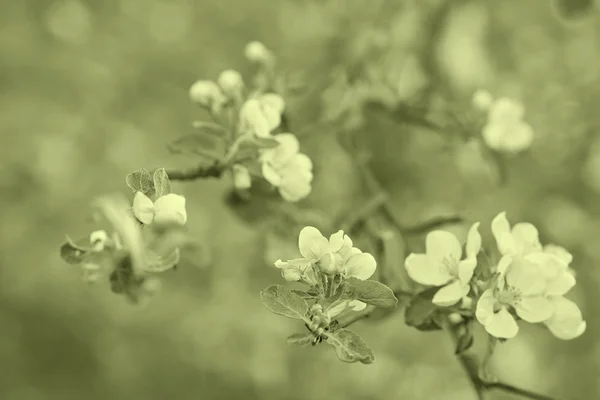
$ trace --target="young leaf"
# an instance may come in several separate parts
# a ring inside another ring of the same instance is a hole
[[[327,335],[327,343],[331,344],[335,348],[337,356],[341,361],[349,363],[360,362],[364,364],[369,364],[374,362],[375,358],[373,352],[363,339],[357,334],[352,331],[345,329],[341,329]]]
[[[144,265],[143,270],[156,273],[163,272],[176,267],[180,260],[180,249],[175,249],[170,253],[163,256],[151,250],[148,250],[147,255],[147,263]]]
[[[456,329],[457,337],[457,341],[455,351],[455,355],[461,354],[469,349],[474,343],[473,326],[472,320],[459,324],[453,328]]]
[[[139,170],[131,173],[126,176],[126,182],[128,186],[135,193],[139,191],[149,197],[155,193],[153,178],[151,174],[147,170],[143,168]]]
[[[171,193],[171,183],[169,178],[164,168],[160,168],[155,171],[153,177],[153,181],[157,198]]]
[[[350,290],[349,294],[352,298],[377,307],[388,308],[396,308],[398,300],[391,289],[385,285],[379,282],[371,280],[362,280],[355,278],[350,278],[345,281],[347,286]]]
[[[409,326],[415,327],[417,329],[423,331],[441,330],[442,328],[438,320],[437,315],[438,307],[431,300],[439,288],[435,287],[426,290],[418,294],[414,297],[411,300],[405,311],[405,323]]]
[[[60,252],[61,258],[65,261],[70,264],[80,264],[88,257],[92,250],[91,246],[89,242],[89,237],[85,237],[78,240],[74,242],[67,235],[67,242],[63,244],[60,248]]]
[[[301,297],[306,300],[311,300],[316,299],[318,298],[318,294],[309,290],[309,291],[291,290],[291,292]]]
[[[215,135],[213,130],[202,128],[197,131],[186,134],[174,140],[167,145],[170,152],[174,154],[191,154],[195,156],[199,156],[206,160],[211,162],[222,158],[226,152],[227,146],[223,139]]]
[[[287,343],[302,346],[304,346],[312,343],[314,336],[314,335],[310,333],[308,334],[304,334],[297,333],[290,335],[287,339]]]
[[[291,318],[303,320],[308,312],[308,304],[304,299],[281,285],[272,285],[260,293],[261,301],[271,312]]]

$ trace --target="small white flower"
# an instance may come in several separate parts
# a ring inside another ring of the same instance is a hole
[[[184,225],[187,220],[187,215],[185,207],[185,199],[183,196],[171,193],[160,197],[153,203],[146,195],[141,192],[136,192],[133,202],[133,212],[136,218],[142,223],[147,225],[153,223],[161,224],[170,223],[174,223]]]
[[[199,80],[192,85],[189,90],[189,96],[191,101],[203,107],[210,108],[225,101],[225,97],[219,86],[215,82],[208,80]]]
[[[225,95],[231,98],[236,99],[241,97],[244,86],[243,78],[239,72],[231,69],[228,69],[221,72],[217,80],[218,84]]]
[[[251,62],[262,64],[267,63],[272,60],[272,54],[270,50],[261,42],[257,41],[253,41],[248,43],[245,47],[244,52],[246,58]]]
[[[262,166],[262,173],[265,179],[274,186],[278,188],[281,195],[286,201],[294,202],[305,198],[311,191],[311,185],[313,178],[312,170],[313,166],[312,162],[308,156],[299,152],[299,143],[296,137],[290,133],[284,133],[273,136],[280,144],[278,147],[262,150],[259,159]]]
[[[251,176],[249,170],[244,166],[240,164],[234,164],[232,167],[233,179],[234,183],[234,187],[239,190],[245,190],[251,188],[252,183],[251,180]]]
[[[466,250],[466,258],[462,260],[462,251],[460,241],[452,234],[445,231],[433,231],[428,234],[426,240],[426,254],[410,254],[405,261],[405,266],[411,279],[423,285],[443,286],[435,295],[432,300],[435,304],[442,306],[450,306],[456,304],[469,293],[471,280],[477,263],[477,255],[481,248],[481,237],[478,231],[479,223],[474,223],[470,229],[467,237]]]
[[[510,310],[514,309],[520,318],[531,323],[540,323],[551,317],[554,311],[552,304],[545,295],[546,289],[546,282],[539,266],[521,257],[504,256],[499,262],[497,271],[499,275],[496,281],[492,287],[484,291],[477,303],[476,312],[476,317],[490,335],[499,338],[512,338],[517,335],[519,328]]]
[[[517,153],[529,148],[534,140],[534,133],[532,128],[528,123],[523,120],[524,108],[521,103],[511,99],[505,98],[499,98],[490,105],[488,111],[488,120],[482,131],[484,141],[489,148],[499,151],[510,153]]]
[[[239,113],[240,125],[240,130],[244,133],[249,132],[254,135],[262,138],[271,136],[271,134],[281,123],[281,116],[285,107],[284,99],[280,96],[272,93],[267,93],[248,99],[242,106]]]

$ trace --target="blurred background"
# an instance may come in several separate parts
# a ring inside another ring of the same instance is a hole
[[[0,2],[0,330],[0,400],[137,399],[302,399],[319,400],[408,399],[476,399],[453,354],[452,344],[441,332],[421,333],[404,325],[401,314],[378,321],[359,322],[355,328],[375,350],[376,361],[373,365],[341,364],[330,347],[296,348],[285,344],[286,335],[305,329],[297,323],[271,314],[260,304],[258,292],[269,284],[282,282],[271,261],[287,257],[300,229],[287,232],[289,238],[279,238],[258,222],[248,223],[222,201],[231,186],[230,179],[174,183],[174,191],[187,196],[189,231],[205,248],[187,256],[178,270],[164,275],[162,291],[147,308],[134,307],[108,290],[106,284],[85,285],[78,271],[62,261],[57,253],[66,233],[75,238],[91,232],[89,202],[97,195],[119,191],[128,194],[124,175],[140,168],[192,166],[194,161],[170,156],[164,144],[189,131],[191,121],[204,116],[188,101],[188,88],[196,79],[215,79],[222,69],[249,70],[242,53],[245,43],[258,39],[278,53],[282,67],[302,74],[309,88],[296,98],[286,99],[291,125],[315,163],[314,194],[301,205],[333,215],[344,214],[361,195],[352,158],[334,140],[341,119],[359,133],[371,156],[370,167],[390,196],[395,218],[410,226],[437,214],[460,213],[469,223],[450,228],[462,234],[471,223],[481,219],[484,238],[490,241],[489,222],[499,211],[507,211],[510,222],[529,221],[539,227],[543,241],[562,245],[574,253],[578,284],[568,296],[580,305],[589,328],[581,338],[564,343],[538,327],[523,326],[518,337],[499,347],[493,359],[494,371],[505,381],[567,400],[600,399],[600,309],[596,295],[600,282],[600,202],[600,112],[600,22],[598,5],[584,0],[422,1],[312,0],[196,0],[6,0]],[[500,186],[495,168],[484,158],[478,138],[460,142],[454,132],[401,121],[383,108],[357,110],[347,84],[336,78],[339,71],[371,88],[380,101],[385,97],[377,85],[384,81],[402,101],[429,89],[429,108],[463,107],[474,90],[483,86],[495,95],[521,99],[537,136],[529,152],[506,160],[506,183]],[[511,399],[510,395],[491,393],[489,399]],[[335,122],[312,126],[321,117]]]

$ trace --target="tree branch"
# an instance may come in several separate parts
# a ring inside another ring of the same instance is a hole
[[[200,164],[196,167],[184,170],[176,170],[172,169],[166,171],[168,176],[170,180],[179,181],[189,181],[199,179],[212,177],[216,178],[220,178],[222,175],[224,170],[223,166],[220,161],[216,161],[211,164]]]

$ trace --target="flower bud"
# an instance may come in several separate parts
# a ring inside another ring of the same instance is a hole
[[[485,111],[489,109],[494,101],[492,96],[487,90],[479,89],[473,94],[472,101],[473,105],[478,109],[482,111]]]
[[[252,41],[246,45],[244,52],[246,57],[250,62],[257,63],[266,64],[272,59],[272,55],[270,50],[262,43],[258,41]]]
[[[333,276],[342,271],[343,261],[340,255],[336,253],[326,253],[319,259],[318,264],[321,272],[327,275]]]
[[[242,90],[244,86],[243,78],[239,72],[231,69],[226,70],[222,71],[217,80],[218,84],[225,95],[231,98],[235,99],[240,98],[242,94]]]
[[[192,85],[189,90],[189,96],[192,102],[196,103],[202,107],[210,108],[218,102],[222,102],[224,98],[224,95],[219,87],[215,82],[207,80],[199,80]]]
[[[157,294],[160,290],[162,286],[161,280],[155,277],[148,277],[150,278],[146,278],[142,284],[142,290],[145,295],[149,296],[153,296]]]
[[[90,234],[90,243],[95,251],[102,251],[107,243],[109,239],[107,233],[103,230],[97,230],[99,231],[95,231]]]
[[[185,206],[186,202],[185,197],[175,194],[168,194],[157,199],[154,204],[155,208],[155,212],[154,223],[159,224],[175,223],[183,226],[187,220],[187,216]]]
[[[239,190],[243,190],[250,189],[252,183],[250,173],[248,169],[244,166],[240,164],[235,164],[232,168],[234,184],[234,187]]]

